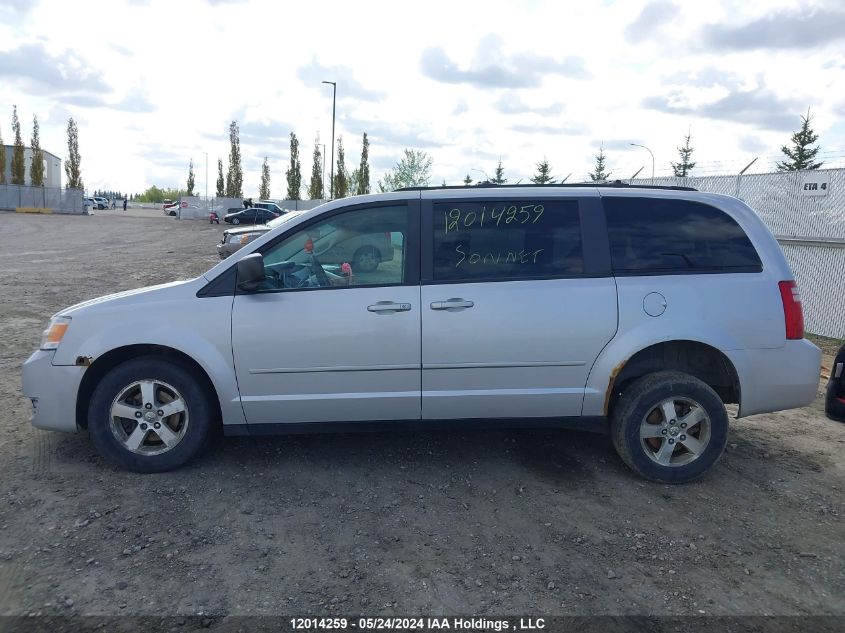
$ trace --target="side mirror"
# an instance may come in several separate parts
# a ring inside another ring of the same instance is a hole
[[[262,255],[259,253],[253,253],[238,261],[236,266],[237,280],[237,287],[242,290],[249,291],[255,291],[265,280],[265,272]]]

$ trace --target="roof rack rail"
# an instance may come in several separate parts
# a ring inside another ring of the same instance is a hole
[[[468,186],[460,185],[432,186],[404,187],[395,191],[419,191],[442,190],[463,190],[471,188],[565,188],[586,187],[665,190],[688,191],[699,191],[693,187],[661,185],[647,185],[623,183],[620,179],[615,181],[598,183],[594,182],[550,184],[498,184],[487,181]]]

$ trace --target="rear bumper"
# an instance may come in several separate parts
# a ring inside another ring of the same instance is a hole
[[[51,362],[55,352],[39,350],[33,353],[22,366],[22,393],[33,401],[33,413],[30,424],[40,429],[73,432],[78,430],[76,423],[76,401],[80,383],[86,368],[79,366],[54,366]]]
[[[817,395],[820,381],[821,351],[808,340],[787,340],[784,347],[775,349],[752,349],[729,351],[725,352],[735,367],[740,381],[741,399],[738,417],[802,407],[812,403]]]

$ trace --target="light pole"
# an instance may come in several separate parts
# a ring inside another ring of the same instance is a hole
[[[334,164],[335,126],[335,116],[336,94],[336,82],[328,81],[322,81],[323,84],[329,84],[333,86],[333,98],[332,121],[332,145],[330,177],[331,178],[330,189],[330,196],[332,200],[334,196],[333,193],[334,182],[333,175]]]
[[[324,200],[325,198],[325,144],[322,144],[322,177],[321,175],[322,181],[322,188],[321,195]]]
[[[654,166],[655,168],[654,156],[652,152],[648,147],[634,143],[630,143],[631,146],[639,147],[645,149],[650,153],[652,160],[652,168],[651,185],[654,185]]]
[[[488,175],[483,170],[475,168],[472,168],[472,171],[476,171],[484,175],[485,177],[486,182],[489,183],[491,182]]]
[[[205,192],[206,204],[209,205],[208,190],[208,153],[204,151],[205,157]]]

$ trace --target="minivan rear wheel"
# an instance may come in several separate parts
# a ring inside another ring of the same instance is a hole
[[[208,395],[190,372],[181,365],[154,357],[142,357],[122,363],[107,373],[94,390],[89,405],[89,432],[94,446],[102,456],[124,468],[136,472],[162,472],[179,467],[199,453],[204,447],[209,437],[215,417]]]
[[[724,405],[714,390],[698,378],[681,372],[664,371],[647,375],[636,380],[625,389],[616,403],[611,416],[611,435],[615,449],[628,467],[647,479],[668,483],[681,483],[693,480],[705,473],[719,458],[723,452],[727,441],[728,418]]]

